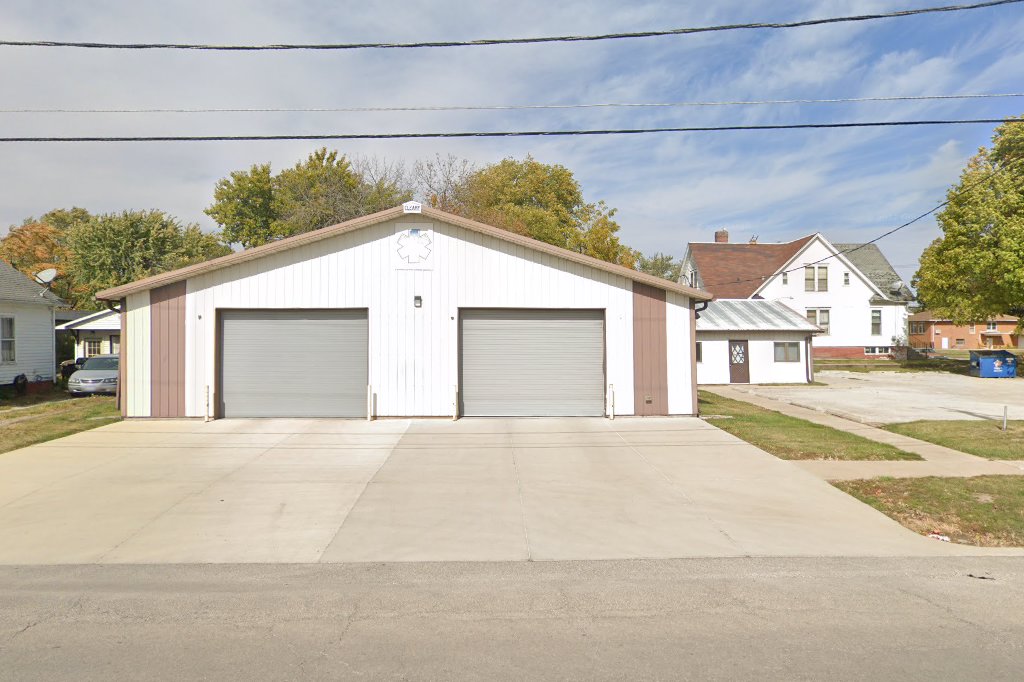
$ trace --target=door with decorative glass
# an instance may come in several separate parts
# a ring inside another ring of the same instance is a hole
[[[748,341],[744,340],[729,340],[730,383],[750,383]]]

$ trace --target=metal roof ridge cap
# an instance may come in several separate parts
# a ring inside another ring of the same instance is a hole
[[[325,239],[405,215],[403,207],[399,205],[382,211],[245,250],[200,263],[145,278],[97,292],[95,298],[99,300],[115,300],[131,294],[184,280],[190,277]],[[472,230],[585,265],[700,300],[713,300],[712,294],[622,266],[575,252],[493,226],[424,205],[420,214]]]

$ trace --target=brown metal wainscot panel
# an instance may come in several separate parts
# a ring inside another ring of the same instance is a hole
[[[633,291],[634,413],[639,416],[668,415],[667,358],[666,291],[638,282],[633,282]]]
[[[151,338],[151,417],[185,417],[185,304],[186,282],[181,281],[150,290]]]

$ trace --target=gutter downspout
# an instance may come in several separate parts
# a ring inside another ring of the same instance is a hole
[[[806,355],[806,367],[808,384],[813,383],[814,379],[813,351],[812,346],[812,336],[807,336],[805,339]]]

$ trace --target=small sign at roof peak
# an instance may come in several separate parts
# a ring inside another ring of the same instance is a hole
[[[403,213],[408,214],[413,213],[417,213],[417,214],[422,212],[422,203],[414,201],[409,201],[402,204],[403,209]]]

